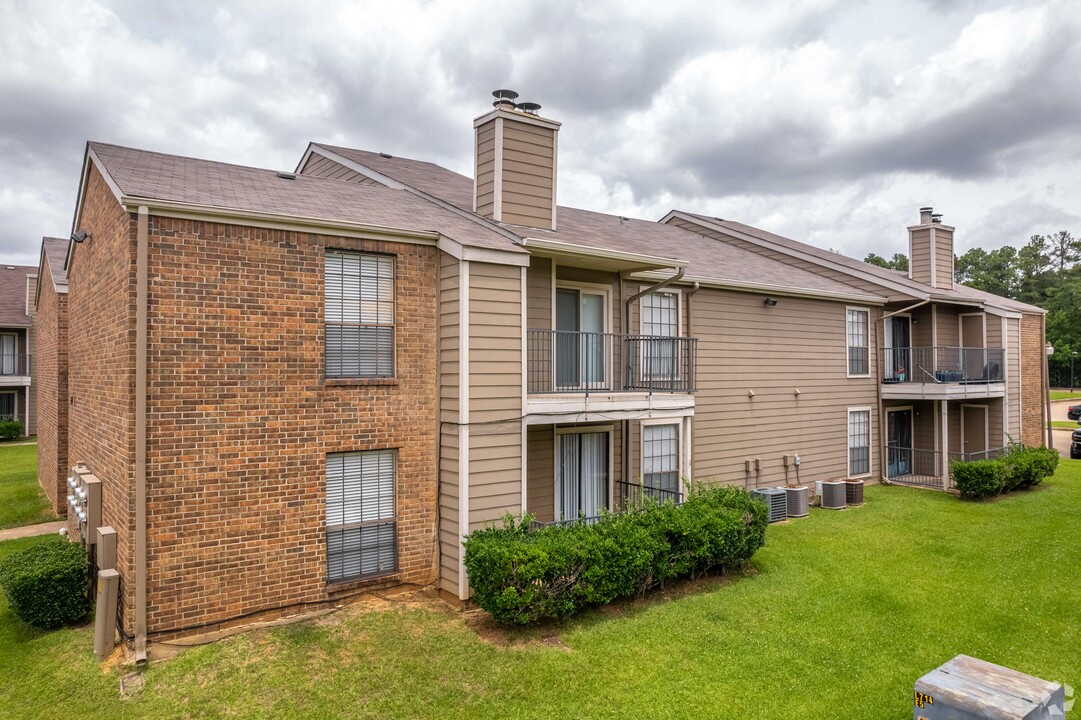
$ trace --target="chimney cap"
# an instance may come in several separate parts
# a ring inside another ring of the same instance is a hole
[[[931,206],[920,207],[920,212],[922,213],[927,212],[925,213],[930,213],[933,211],[933,207]]]
[[[517,104],[518,109],[523,111],[529,114],[536,115],[539,110],[541,109],[541,105],[539,103],[531,102],[522,102]]]
[[[507,104],[513,107],[516,107],[515,101],[520,95],[515,91],[507,89],[497,89],[492,92],[492,96],[496,98],[492,105],[497,107],[502,104]]]
[[[933,213],[931,216],[932,223],[941,223],[943,215],[942,213]]]

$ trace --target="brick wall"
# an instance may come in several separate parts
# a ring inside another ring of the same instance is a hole
[[[438,250],[428,247],[151,217],[148,408],[148,630],[153,637],[324,601],[372,586],[367,582],[327,585],[325,535],[325,454],[391,448],[398,448],[397,505],[400,574],[383,582],[428,583],[435,579],[437,553],[434,543],[436,492],[436,303]],[[325,246],[389,253],[396,257],[396,380],[364,382],[323,380],[323,259]]]
[[[121,575],[122,597],[120,607],[125,633],[133,633],[133,585],[133,496],[131,484],[134,452],[133,393],[134,384],[135,218],[121,207],[96,169],[91,165],[87,181],[79,227],[93,236],[76,247],[69,269],[68,318],[68,453],[66,465],[84,462],[102,482],[102,521],[117,530],[117,568]],[[71,515],[68,528],[74,533]]]
[[[67,358],[67,293],[56,293],[49,276],[50,269],[47,258],[43,264],[45,280],[40,289],[37,314],[34,321],[37,328],[37,352],[34,358],[34,381],[36,389],[38,444],[37,443],[39,481],[56,513],[61,516],[66,516],[68,441],[67,409],[68,405]]]
[[[1036,314],[1023,314],[1020,324],[1021,367],[1021,405],[1022,443],[1031,446],[1042,446],[1046,444],[1045,404],[1043,366],[1046,359],[1043,316]]]

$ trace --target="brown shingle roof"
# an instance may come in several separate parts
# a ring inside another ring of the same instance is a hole
[[[26,313],[27,275],[36,275],[37,268],[30,266],[16,266],[0,265],[0,327],[28,327],[31,323],[31,319]]]
[[[559,206],[557,210],[557,230],[553,231],[501,224],[505,228],[520,236],[552,240],[582,247],[629,252],[688,262],[688,276],[728,282],[849,295],[860,294],[858,290],[839,282],[694,233],[675,226],[567,207]],[[468,211],[472,210],[473,181],[469,178],[431,163],[335,146],[314,144],[317,150],[321,147],[383,175]]]
[[[65,267],[70,240],[61,238],[44,237],[42,241],[43,252],[48,262],[49,269],[54,285],[63,284],[67,282]]]
[[[100,143],[89,144],[124,196],[188,204],[242,212],[265,213],[299,219],[363,224],[409,231],[436,232],[465,245],[524,253],[515,243],[493,230],[435,205],[409,192],[378,186],[367,186],[302,175],[283,180],[275,171],[138,150]]]

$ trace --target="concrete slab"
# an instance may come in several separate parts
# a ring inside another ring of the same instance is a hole
[[[4,530],[0,530],[0,541],[51,534],[57,534],[61,528],[65,527],[65,521],[57,521],[55,522],[43,523],[13,528]]]

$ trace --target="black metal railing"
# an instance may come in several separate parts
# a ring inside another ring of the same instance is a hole
[[[29,376],[31,373],[31,355],[27,354],[0,354],[0,376]]]
[[[642,391],[665,392],[694,392],[696,388],[696,362],[697,338],[671,337],[531,329],[527,331],[527,385],[529,393],[628,392]]]
[[[948,464],[957,461],[968,461],[997,458],[1008,451],[1009,447],[999,447],[970,453],[954,452],[946,453],[946,467],[942,463],[943,453],[939,451],[888,445],[886,449],[887,457],[887,476],[891,482],[945,489],[953,486]]]
[[[943,473],[944,469],[941,462],[941,451],[888,445],[886,450],[887,456],[887,477],[891,482],[895,482],[926,487],[943,488]]]
[[[997,348],[927,347],[883,348],[883,383],[950,383],[973,384],[1002,382],[1004,377],[1004,349]]]
[[[678,505],[683,503],[683,494],[677,491],[653,487],[639,483],[618,481],[614,483],[615,487],[615,495],[613,504],[614,510],[603,514],[550,521],[531,521],[530,530],[534,530],[546,527],[576,525],[592,525],[604,518],[636,511],[648,504],[661,504],[670,501]]]

